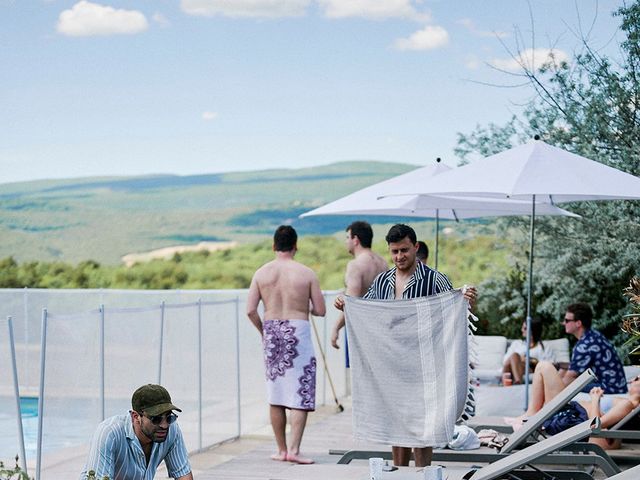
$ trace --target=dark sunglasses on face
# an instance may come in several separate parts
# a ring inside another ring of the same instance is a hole
[[[561,321],[561,323],[568,323],[577,321],[577,319],[572,319],[562,318]]]
[[[160,425],[164,419],[169,425],[170,425],[176,421],[178,417],[176,414],[172,413],[164,415],[148,416],[143,413],[140,414],[146,417],[155,425]]]

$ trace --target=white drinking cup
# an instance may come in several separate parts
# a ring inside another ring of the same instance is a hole
[[[381,480],[382,476],[382,470],[384,462],[383,458],[375,457],[373,458],[369,458],[369,462],[370,480]]]
[[[426,466],[423,470],[423,480],[442,480],[443,476],[442,467],[440,466]]]

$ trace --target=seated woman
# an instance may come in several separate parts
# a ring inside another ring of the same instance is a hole
[[[522,384],[525,371],[526,349],[526,320],[522,325],[521,331],[522,335],[525,340],[514,340],[509,347],[503,359],[503,373],[510,373],[514,384]],[[541,339],[543,326],[540,318],[532,318],[531,323],[530,348],[530,372],[534,371],[537,363],[544,360],[552,362],[555,360],[553,350],[545,350],[543,341]]]
[[[614,396],[610,395],[605,397],[602,388],[598,387],[592,388],[589,394],[589,399],[578,401],[579,407],[585,410],[587,418],[599,417],[601,421],[601,428],[605,429],[613,426],[640,404],[640,376],[633,379],[629,385],[629,391],[627,395]],[[506,417],[505,422],[517,429],[529,417],[541,410],[543,406],[561,392],[566,386],[552,362],[542,361],[538,365],[535,371],[532,386],[529,406],[524,415],[514,418]],[[598,444],[605,449],[620,449],[621,439],[590,438],[590,442]]]
[[[630,412],[640,404],[640,380],[637,376],[629,386],[629,392],[627,397],[609,396],[604,397],[604,392],[602,388],[598,387],[594,387],[590,392],[590,401],[582,401],[578,403],[586,410],[589,418],[599,416],[601,420],[601,428],[608,428],[616,424]],[[621,447],[622,439],[592,438],[589,442],[598,444],[604,449],[618,449]]]

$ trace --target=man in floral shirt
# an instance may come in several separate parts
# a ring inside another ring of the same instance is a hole
[[[584,303],[575,303],[567,307],[563,322],[567,334],[574,335],[578,340],[573,350],[569,369],[559,371],[565,385],[569,384],[589,367],[596,374],[598,381],[585,386],[582,391],[587,393],[594,387],[601,387],[606,394],[619,393],[627,393],[627,387],[625,375],[622,363],[613,345],[599,332],[591,328],[593,314],[590,306]]]

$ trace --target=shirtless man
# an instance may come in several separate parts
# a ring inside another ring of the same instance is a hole
[[[273,247],[275,258],[258,269],[253,277],[248,294],[247,305],[247,316],[262,335],[271,423],[276,439],[278,452],[270,457],[275,460],[309,464],[314,461],[300,455],[300,445],[306,423],[308,411],[315,411],[315,384],[316,364],[309,322],[309,313],[323,317],[327,311],[317,275],[309,268],[294,260],[297,249],[297,232],[290,226],[281,226],[275,231]],[[285,432],[287,420],[286,409],[290,409],[291,438],[288,447]],[[258,305],[262,301],[264,308],[264,320],[259,316]]]
[[[345,276],[345,293],[350,296],[362,297],[367,291],[376,276],[380,273],[387,270],[388,266],[384,258],[371,250],[373,232],[369,223],[362,221],[356,221],[347,227],[346,245],[348,252],[355,257],[347,264]],[[339,331],[345,326],[345,314],[341,312],[331,332],[331,345],[338,350]]]
[[[395,224],[389,231],[386,237],[389,251],[394,267],[378,275],[363,297],[369,299],[407,299],[433,295],[453,289],[448,278],[443,274],[430,268],[417,260],[418,245],[415,231],[409,226],[402,224]],[[397,446],[392,446],[392,453],[394,465],[401,466],[408,466],[412,448]],[[419,448],[414,448],[415,466],[420,467],[430,465],[432,457],[432,446],[426,446]],[[464,295],[472,307],[475,302],[477,295],[475,287],[469,286],[466,290]],[[344,297],[338,296],[333,304],[337,309],[342,311],[344,307]]]

